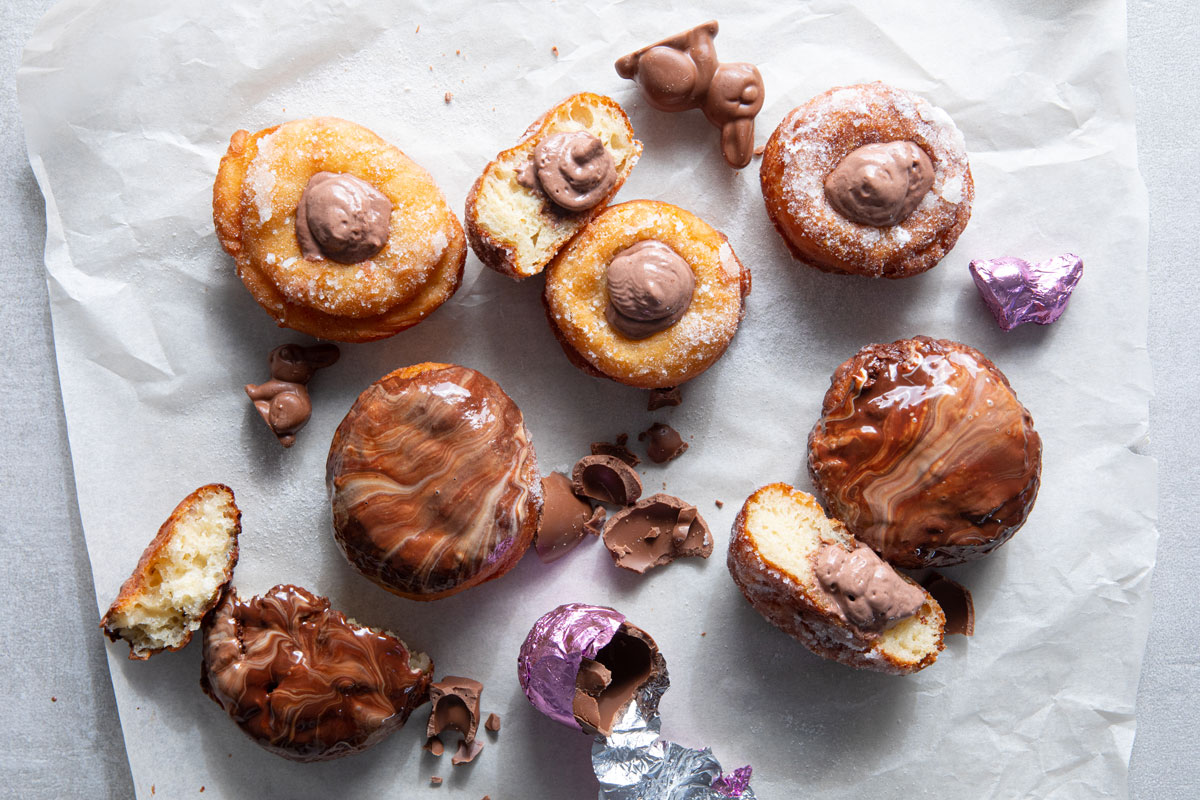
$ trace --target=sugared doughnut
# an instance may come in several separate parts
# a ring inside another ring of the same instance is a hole
[[[933,268],[954,245],[969,219],[974,189],[963,136],[945,112],[912,93],[878,82],[832,89],[793,109],[774,131],[765,148],[760,173],[762,190],[769,215],[795,257],[824,271],[901,279]]]
[[[401,152],[364,127],[343,120],[325,117],[293,121],[252,134],[236,131],[220,166],[213,190],[214,223],[222,246],[236,261],[238,275],[260,305],[281,325],[321,338],[354,343],[385,338],[419,322],[454,294],[460,283],[466,252],[463,230],[430,175]]]
[[[201,686],[255,742],[271,752],[292,760],[306,762],[332,759],[358,752],[382,740],[405,723],[412,711],[428,700],[433,665],[427,655],[411,651],[398,636],[356,624],[331,607],[328,600],[292,585],[279,585],[260,597],[244,600],[231,588],[204,624]]]
[[[543,496],[534,450],[520,410],[495,382],[475,370],[460,366],[424,363],[391,372],[362,392],[334,434],[327,461],[326,480],[331,500],[336,541],[347,558],[362,574],[397,595],[418,600],[436,600],[497,577],[511,569],[532,542],[542,512]]]
[[[583,371],[633,386],[652,389],[674,387],[700,374],[721,357],[737,330],[751,286],[750,272],[739,261],[725,236],[691,213],[667,203],[640,200],[609,207],[571,241],[548,266],[543,300],[547,317],[568,358]]]
[[[1006,542],[1023,524],[1037,496],[1041,464],[1041,442],[1028,411],[1019,402],[1004,374],[977,350],[958,342],[920,337],[864,347],[836,370],[824,399],[822,416],[809,436],[809,470],[819,497],[850,532],[893,564],[906,567],[945,566],[980,558]]]

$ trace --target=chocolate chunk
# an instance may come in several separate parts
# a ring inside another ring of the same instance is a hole
[[[296,435],[309,420],[312,410],[307,384],[318,369],[330,366],[338,360],[341,352],[336,345],[328,344],[309,346],[286,344],[273,349],[268,356],[271,379],[260,385],[246,384],[244,390],[264,420],[286,449],[294,444]]]
[[[616,437],[616,443],[600,442],[593,442],[590,447],[591,455],[606,455],[618,458],[634,468],[640,464],[641,459],[627,447],[628,435],[623,433]]]
[[[680,456],[689,448],[688,444],[683,441],[679,433],[670,426],[663,423],[654,423],[649,429],[639,434],[639,441],[647,441],[647,455],[655,463],[664,463]]]
[[[451,729],[462,734],[464,742],[468,744],[474,741],[479,719],[479,704],[483,686],[480,682],[467,678],[448,676],[430,686],[431,711],[427,727],[427,735],[431,740]]]
[[[444,746],[439,737],[435,735],[428,738],[423,748],[435,756],[440,757],[444,752]]]
[[[572,489],[575,494],[594,499],[606,503],[625,506],[637,501],[642,492],[642,482],[636,472],[626,463],[617,457],[604,455],[591,455],[580,459],[575,465],[572,472]]]
[[[718,499],[714,501],[715,504],[718,509],[722,509],[724,506],[724,502]]]
[[[485,725],[486,730],[497,734],[501,728],[501,719],[499,715],[495,713],[490,713],[487,718]]]
[[[654,389],[649,392],[649,396],[647,410],[654,411],[664,407],[675,406],[681,405],[682,401],[681,390],[677,387],[662,389]]]
[[[544,508],[535,543],[536,552],[542,561],[548,563],[555,561],[577,546],[587,533],[598,533],[606,514],[602,507],[593,508],[590,503],[577,496],[572,489],[571,481],[562,473],[554,472],[542,479]]]
[[[483,743],[474,739],[469,743],[465,740],[460,740],[457,751],[452,757],[451,761],[452,765],[457,766],[472,762],[480,753],[484,747]]]
[[[613,724],[625,707],[634,700],[639,691],[647,682],[665,680],[665,662],[652,638],[642,630],[625,621],[606,645],[597,652],[595,659],[583,658],[576,680],[576,690],[573,707],[574,717],[583,730],[590,735],[598,732],[606,736],[611,734]]]
[[[432,776],[430,779],[431,786],[437,787],[442,785],[443,781],[442,777],[436,776]]]
[[[696,556],[707,558],[713,551],[713,540],[707,524],[698,513],[696,508],[675,497],[664,494],[655,494],[618,513],[610,520],[603,533],[604,542],[617,566],[642,574],[651,568],[664,565],[680,557]]]
[[[974,628],[974,611],[971,593],[962,585],[936,572],[932,572],[921,581],[922,586],[930,593],[942,608],[946,618],[944,633],[972,636]]]

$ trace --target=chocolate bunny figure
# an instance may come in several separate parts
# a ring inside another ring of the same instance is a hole
[[[758,70],[752,63],[719,63],[713,41],[718,31],[718,23],[714,20],[648,46],[623,57],[616,62],[616,70],[621,77],[632,79],[641,86],[648,103],[656,109],[672,112],[700,108],[711,123],[721,129],[722,154],[731,166],[741,168],[749,165],[754,149],[754,118],[761,109],[764,101],[764,83]]]
[[[281,444],[286,448],[294,445],[296,433],[308,422],[312,412],[311,402],[306,386],[318,369],[330,366],[340,358],[340,351],[336,345],[328,344],[309,346],[287,344],[275,348],[269,353],[270,380],[260,385],[246,384],[246,393]]]

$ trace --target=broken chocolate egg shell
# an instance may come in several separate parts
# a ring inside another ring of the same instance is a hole
[[[535,542],[536,555],[545,563],[556,561],[579,544],[587,533],[597,534],[601,531],[606,512],[602,507],[593,508],[591,504],[574,493],[570,480],[563,473],[553,472],[542,480],[544,507]]]
[[[481,683],[472,679],[456,676],[447,676],[440,681],[431,684],[430,689],[431,710],[427,728],[427,736],[430,740],[437,739],[448,730],[458,731],[462,735],[462,740],[469,745],[475,738],[479,724],[480,708],[480,698],[484,687]]]
[[[617,566],[642,574],[652,568],[669,563],[677,558],[697,556],[707,558],[713,551],[713,539],[708,526],[695,507],[671,495],[655,494],[614,515],[604,529],[603,540]]]
[[[636,701],[644,686],[668,681],[665,661],[651,636],[625,621],[607,645],[602,648],[594,659],[583,659],[577,678],[573,709],[575,721],[585,733],[610,736],[614,723],[629,704]]]
[[[641,479],[629,465],[615,456],[591,455],[578,460],[572,471],[572,489],[576,495],[590,498],[605,503],[624,506],[636,502],[641,495],[643,489]]]

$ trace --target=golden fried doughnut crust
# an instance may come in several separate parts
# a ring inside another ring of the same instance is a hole
[[[931,269],[951,250],[969,220],[974,188],[962,134],[944,111],[912,93],[878,82],[831,89],[790,112],[771,135],[764,152],[759,176],[768,214],[795,257],[826,272],[901,279]],[[858,224],[841,215],[827,201],[823,183],[849,153],[864,145],[906,140],[914,142],[927,153],[935,170],[934,185],[916,210],[900,224],[884,228]]]
[[[236,261],[238,274],[255,299],[281,325],[316,337],[346,342],[362,342],[385,338],[418,323],[454,294],[460,284],[466,251],[463,229],[429,174],[400,151],[364,127],[341,119],[325,117],[292,121],[251,134],[236,131],[220,164],[213,192],[214,224],[222,246]],[[371,184],[390,200],[393,207],[387,244],[374,258],[346,266],[331,260],[309,261],[302,257],[295,233],[295,211],[309,179],[319,171],[351,174]]]
[[[701,374],[721,356],[732,339],[745,312],[745,298],[751,290],[751,272],[741,264],[725,236],[688,211],[664,202],[637,200],[610,207],[579,233],[548,266],[543,301],[551,327],[570,361],[585,372],[639,388],[667,388],[677,386]],[[688,263],[695,276],[695,288],[689,308],[677,324],[640,340],[627,339],[609,324],[604,315],[608,299],[606,268],[617,253],[645,239],[656,239],[668,245]]]

